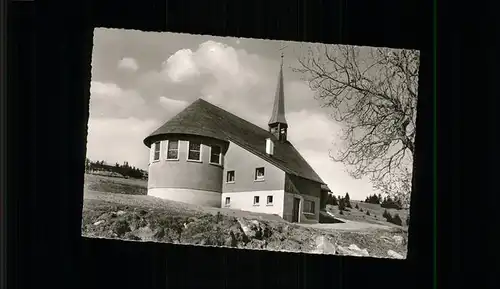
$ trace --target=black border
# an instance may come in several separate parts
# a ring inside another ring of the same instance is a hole
[[[0,232],[6,232],[8,227],[7,220],[6,194],[4,192],[6,188],[6,173],[7,173],[5,161],[6,157],[6,145],[4,141],[6,132],[6,127],[7,97],[7,81],[6,77],[1,77],[0,84],[0,167]],[[0,75],[3,76],[7,74],[7,23],[8,25],[7,10],[8,6],[3,0],[0,4],[0,37],[3,41],[0,45]],[[7,284],[6,272],[8,264],[6,256],[7,252],[7,236],[5,233],[0,235],[0,288],[5,288]]]
[[[20,134],[33,137],[34,141],[15,147],[16,151],[30,151],[21,159],[13,159],[12,163],[34,164],[23,168],[32,179],[19,178],[23,193],[11,199],[17,215],[14,235],[22,240],[13,251],[17,262],[12,264],[19,274],[29,272],[31,277],[17,279],[17,285],[23,288],[39,287],[45,283],[53,288],[133,288],[181,287],[186,288],[225,287],[342,288],[373,287],[380,279],[380,275],[390,271],[390,280],[382,288],[432,288],[433,259],[432,255],[433,151],[433,82],[432,7],[430,2],[414,1],[314,1],[218,1],[171,0],[162,2],[144,1],[140,4],[123,1],[69,1],[38,6],[35,19],[33,4],[12,2],[13,16],[28,29],[31,21],[36,20],[36,43],[33,31],[26,30],[10,52],[22,54],[27,67],[36,62],[36,76],[19,69],[14,73],[21,84],[11,93],[34,98],[11,104],[24,113],[14,117]],[[290,254],[128,242],[80,238],[83,175],[93,27],[107,27],[248,37],[421,49],[417,145],[415,189],[412,200],[412,217],[408,257],[406,261],[383,259],[320,256],[301,254]],[[53,184],[54,173],[46,168],[48,162],[64,171],[58,174],[59,182]],[[27,107],[31,113],[26,113],[26,103],[35,104]]]

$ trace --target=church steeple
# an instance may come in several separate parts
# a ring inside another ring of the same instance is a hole
[[[284,95],[283,74],[283,52],[281,55],[281,62],[277,86],[272,114],[268,124],[269,126],[269,131],[275,135],[280,141],[286,141],[287,130],[288,126],[285,117]]]

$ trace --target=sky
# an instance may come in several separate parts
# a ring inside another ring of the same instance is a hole
[[[364,179],[357,180],[349,176],[343,164],[332,161],[328,152],[336,147],[341,126],[330,117],[330,111],[314,99],[314,94],[299,73],[293,72],[291,67],[298,65],[297,57],[306,51],[311,44],[283,41],[237,38],[117,29],[99,29],[94,29],[94,43],[92,59],[92,77],[90,91],[90,115],[88,124],[87,157],[93,160],[103,160],[111,164],[127,161],[131,165],[147,170],[149,150],[143,143],[144,138],[196,99],[202,98],[265,129],[271,115],[281,59],[281,48],[285,47],[283,61],[286,117],[288,124],[288,139],[297,149],[329,187],[335,195],[344,195],[347,191],[353,200],[364,200],[366,196],[375,193],[369,181]]]

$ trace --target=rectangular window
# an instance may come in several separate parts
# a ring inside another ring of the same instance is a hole
[[[189,141],[188,144],[188,160],[199,161],[201,161],[201,143],[199,142],[193,142]]]
[[[259,205],[260,200],[259,196],[254,196],[254,200],[253,204],[255,205]]]
[[[303,212],[305,213],[309,213],[314,214],[315,212],[315,203],[314,201],[304,200],[303,205]]]
[[[159,142],[155,142],[154,145],[154,154],[153,161],[156,161],[160,159],[160,151],[161,143]]]
[[[214,145],[210,146],[210,148],[211,153],[210,156],[210,163],[215,164],[221,164],[221,147],[216,145]]]
[[[226,182],[229,183],[234,183],[235,181],[235,171],[228,171],[227,174]]]
[[[179,154],[179,142],[176,140],[170,140],[168,141],[167,150],[167,160],[178,160]]]
[[[225,206],[229,206],[230,204],[230,197],[226,197],[225,200]]]
[[[264,180],[264,167],[260,167],[262,168],[257,168],[255,172],[255,180]]]
[[[273,197],[274,196],[270,195],[268,196],[267,197],[267,204],[269,205],[273,204]]]

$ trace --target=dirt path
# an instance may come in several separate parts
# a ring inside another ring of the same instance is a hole
[[[326,230],[338,230],[359,231],[382,230],[386,230],[388,231],[392,230],[392,227],[383,225],[369,223],[365,223],[347,220],[336,217],[336,218],[344,223],[322,224],[299,224],[305,226],[312,228]]]

